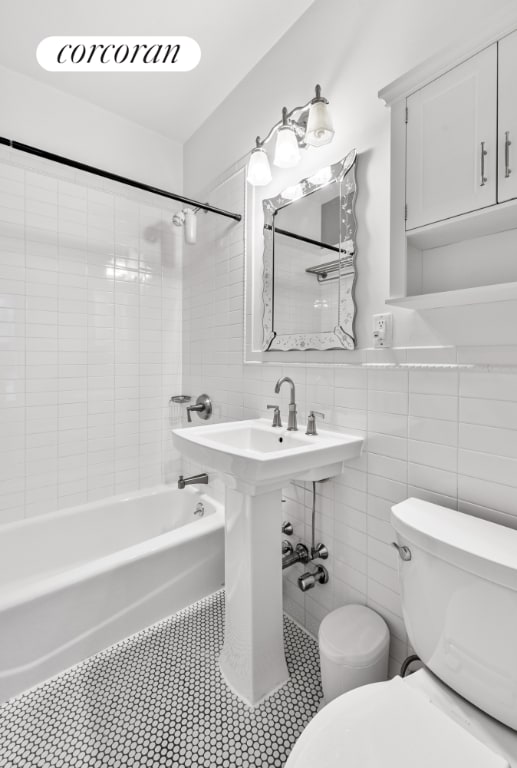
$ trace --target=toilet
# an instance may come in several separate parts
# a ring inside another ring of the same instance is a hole
[[[517,768],[517,531],[421,500],[411,498],[392,507],[392,523],[396,532],[403,614],[410,642],[425,666],[410,676],[359,687],[334,699],[315,716],[296,743],[285,766],[291,768],[415,768]]]

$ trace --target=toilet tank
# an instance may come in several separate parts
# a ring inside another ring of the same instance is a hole
[[[399,559],[399,574],[404,619],[411,644],[425,665],[450,687],[484,711],[517,731],[517,531],[503,526],[417,499],[411,498],[392,507],[392,524],[396,531],[398,544],[409,549],[410,559]]]

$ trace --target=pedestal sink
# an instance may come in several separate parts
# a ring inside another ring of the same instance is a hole
[[[279,541],[281,522],[281,489],[290,479],[319,480],[340,474],[345,462],[359,456],[363,440],[357,437],[325,430],[311,436],[281,428],[273,428],[268,420],[258,419],[172,430],[173,440],[179,451],[202,466],[220,472],[226,487],[225,539],[226,605],[225,639],[219,665],[229,686],[249,704],[255,705],[288,680],[283,644],[282,609],[282,568]]]

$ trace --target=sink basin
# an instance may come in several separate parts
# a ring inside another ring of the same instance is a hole
[[[289,431],[285,428],[274,428],[268,419],[258,419],[173,430],[174,445],[185,455],[203,466],[223,473],[227,479],[233,477],[252,486],[284,482],[290,479],[320,480],[342,473],[343,463],[359,456],[363,440],[357,437],[321,429],[317,435],[310,436],[301,431]]]

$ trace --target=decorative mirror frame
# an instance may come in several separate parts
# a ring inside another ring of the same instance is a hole
[[[277,196],[263,200],[264,224],[263,287],[263,351],[270,351],[347,349],[352,350],[356,348],[355,325],[356,306],[354,292],[356,277],[355,265],[357,252],[357,246],[354,238],[354,249],[350,253],[343,250],[343,256],[352,257],[352,264],[354,275],[348,298],[341,291],[341,278],[338,285],[339,294],[337,323],[332,331],[319,333],[306,333],[278,334],[273,328],[274,316],[274,248],[275,216],[282,209],[332,184],[342,182],[349,173],[354,183],[354,191],[349,209],[345,214],[345,229],[352,225],[356,234],[357,224],[355,213],[355,204],[357,193],[355,170],[358,155],[354,148],[339,162],[329,166],[330,176],[323,182],[317,181],[321,176],[321,172],[303,180],[285,190]],[[343,329],[345,313],[352,324],[352,334],[348,333]],[[352,300],[353,312],[346,311]],[[347,239],[340,236],[340,244]],[[340,220],[340,234],[342,229]]]

